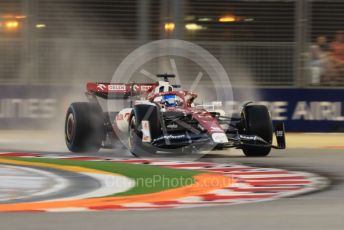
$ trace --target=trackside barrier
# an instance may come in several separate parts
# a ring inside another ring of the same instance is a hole
[[[344,89],[304,89],[282,88],[234,88],[234,101],[230,101],[224,102],[232,105],[232,111],[226,111],[232,113],[236,113],[240,111],[240,106],[247,101],[257,101],[268,106],[274,121],[284,121],[286,126],[286,131],[299,132],[344,132]],[[64,115],[65,110],[71,101],[75,101],[82,100],[84,87],[76,88],[69,86],[0,86],[0,129],[29,129],[46,128],[52,125],[63,125]]]

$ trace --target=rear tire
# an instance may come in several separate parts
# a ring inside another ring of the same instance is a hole
[[[101,147],[105,134],[104,121],[104,117],[100,107],[98,105],[86,102],[78,102],[71,104],[67,111],[65,123],[65,138],[66,144],[68,148],[71,152],[98,152]]]
[[[242,113],[243,124],[245,128],[246,134],[251,135],[256,135],[262,138],[270,144],[272,144],[273,134],[273,127],[270,114],[266,106],[260,105],[247,105],[244,109]],[[263,157],[268,155],[271,151],[271,147],[243,147],[243,151],[246,156],[255,157]]]

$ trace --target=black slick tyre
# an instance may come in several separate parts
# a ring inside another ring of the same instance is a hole
[[[102,142],[105,136],[104,122],[104,118],[103,113],[98,105],[87,102],[78,102],[71,104],[67,111],[65,122],[65,141],[68,149],[72,152],[97,152],[101,148]]]
[[[270,114],[266,106],[262,105],[247,105],[242,112],[242,117],[245,129],[245,133],[249,135],[256,135],[264,139],[267,143],[272,144],[273,134],[273,127]],[[244,155],[251,157],[263,157],[269,154],[271,150],[271,146],[265,147],[247,146],[243,148]]]

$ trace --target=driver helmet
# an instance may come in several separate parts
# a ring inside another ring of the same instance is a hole
[[[169,95],[164,95],[163,98],[166,107],[173,107],[177,106],[177,104],[176,95],[167,94]]]

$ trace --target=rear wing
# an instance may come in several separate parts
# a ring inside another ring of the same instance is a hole
[[[135,96],[145,95],[152,91],[155,87],[157,83],[127,83],[129,84],[121,83],[104,83],[88,82],[86,88],[88,93],[92,94],[99,97],[106,99],[126,99]]]

